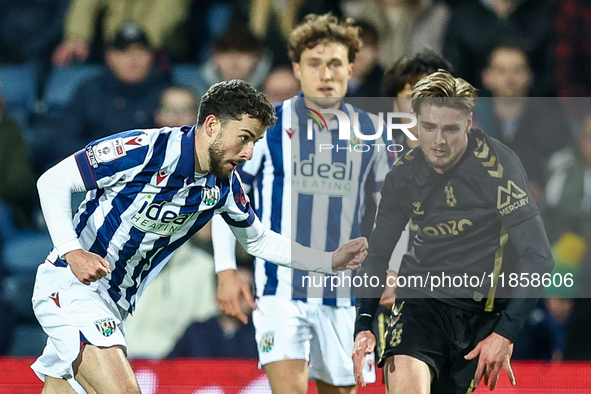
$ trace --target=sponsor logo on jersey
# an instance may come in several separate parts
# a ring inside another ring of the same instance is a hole
[[[116,324],[113,318],[104,318],[102,319],[96,320],[94,323],[97,328],[102,335],[106,337],[108,337],[114,333],[116,329]]]
[[[291,139],[295,131],[293,130],[295,129],[290,128],[285,130],[289,137]]]
[[[458,221],[454,220],[450,220],[436,224],[433,226],[426,226],[422,228],[422,232],[428,236],[453,235],[458,235],[462,232],[468,227],[473,226],[473,223],[468,219],[462,219]]]
[[[92,148],[93,149],[95,158],[98,163],[105,163],[110,162],[118,158],[122,157],[126,155],[125,149],[123,147],[123,142],[122,138],[116,138],[101,142]]]
[[[529,204],[529,198],[524,190],[518,186],[511,180],[509,180],[506,187],[499,185],[497,189],[497,208],[502,216],[504,216],[524,206]]]
[[[246,209],[246,205],[247,203],[245,195],[241,187],[239,191],[234,197],[234,200],[236,204],[240,209],[244,210]]]
[[[274,337],[275,333],[274,331],[270,331],[265,333],[264,333],[261,339],[260,343],[260,347],[263,353],[264,352],[270,352],[272,349],[274,345]]]
[[[98,163],[95,156],[94,151],[92,147],[88,146],[87,148],[86,146],[86,154],[89,161],[89,163],[94,169],[98,168]]]
[[[292,164],[292,187],[296,192],[304,194],[321,194],[335,197],[342,196],[346,196],[352,194],[353,160],[346,163],[320,161],[315,154],[310,154],[308,159],[299,161],[294,157]]]
[[[166,201],[156,202],[151,203],[147,199],[137,212],[133,214],[130,220],[133,226],[144,232],[150,232],[165,236],[170,236],[180,231],[190,222],[192,217],[198,213],[196,212],[180,214],[181,207],[172,204]]]

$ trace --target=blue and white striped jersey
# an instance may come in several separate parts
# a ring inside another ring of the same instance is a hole
[[[301,96],[297,96],[275,105],[278,121],[255,147],[253,157],[239,169],[243,183],[253,186],[257,214],[265,226],[290,238],[303,245],[326,251],[332,251],[350,239],[361,236],[361,224],[369,189],[369,198],[373,198],[372,191],[378,191],[389,169],[386,149],[381,139],[370,143],[383,144],[380,150],[373,148],[364,152],[354,151],[350,141],[338,139],[338,121],[334,118],[321,130],[316,123],[310,140],[307,135],[309,112]],[[351,287],[342,287],[331,291],[330,287],[320,287],[302,286],[304,276],[315,277],[316,283],[322,283],[325,275],[277,266],[257,258],[255,264],[255,282],[257,296],[274,295],[313,303],[337,306],[349,306],[353,304]],[[348,114],[358,112],[361,131],[367,134],[374,134],[379,124],[377,117],[343,103],[341,109]],[[342,149],[320,149],[321,144],[338,146]],[[353,275],[348,271],[338,273],[340,277]]]
[[[242,189],[239,178],[234,172],[227,178],[220,179],[211,174],[201,175],[195,173],[194,127],[185,126],[181,128],[166,128],[123,132],[91,143],[74,155],[88,193],[85,200],[80,206],[74,218],[74,227],[83,248],[104,257],[110,263],[111,274],[104,278],[108,280],[110,297],[121,307],[131,312],[143,290],[169,260],[173,252],[208,222],[215,213],[220,213],[229,224],[240,227],[249,226],[256,218]],[[67,266],[55,249],[48,256],[49,261],[58,266]]]

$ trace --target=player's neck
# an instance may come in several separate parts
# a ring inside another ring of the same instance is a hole
[[[209,142],[203,137],[206,136],[205,130],[202,130],[203,125],[195,131],[194,141],[195,143],[194,151],[195,153],[195,172],[201,174],[205,174],[209,172],[210,168],[209,147]]]

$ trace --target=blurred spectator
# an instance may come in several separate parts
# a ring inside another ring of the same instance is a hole
[[[53,53],[53,64],[60,66],[76,61],[86,61],[89,55],[94,41],[104,45],[113,41],[124,24],[133,22],[140,26],[146,33],[154,48],[165,48],[172,56],[173,60],[182,59],[185,51],[182,33],[190,5],[191,0],[71,0],[64,26],[64,38],[62,42]],[[97,32],[101,32],[102,36],[96,38]]]
[[[4,275],[1,264],[0,266],[0,356],[6,355],[13,341],[16,318],[14,313],[6,297],[4,289]]]
[[[199,72],[200,77],[196,84],[196,94],[201,97],[211,85],[223,80],[240,79],[248,82],[256,88],[261,90],[270,70],[271,63],[260,41],[253,34],[246,25],[236,24],[230,26],[213,44],[213,52],[209,61],[202,65]]]
[[[379,33],[380,40],[379,51],[379,62],[383,67],[387,67],[402,57],[418,52],[426,48],[430,48],[441,54],[443,46],[443,38],[450,14],[448,6],[442,2],[431,0],[363,0],[355,2],[350,2],[346,11],[349,16],[361,20],[366,20],[376,27]]]
[[[549,177],[546,187],[546,209],[544,218],[547,224],[546,229],[551,243],[555,242],[565,233],[572,232],[581,236],[591,245],[591,115],[587,115],[577,136],[568,146],[552,155],[549,162]]]
[[[107,69],[100,75],[84,82],[76,91],[69,105],[59,130],[60,143],[52,148],[53,159],[62,158],[85,146],[89,142],[103,137],[114,131],[153,127],[155,114],[162,92],[169,84],[164,76],[154,67],[153,50],[145,33],[136,24],[126,24],[118,33],[106,52],[106,61]]]
[[[408,57],[404,57],[393,63],[385,73],[383,78],[381,87],[383,96],[392,98],[392,112],[410,113],[412,110],[412,103],[411,96],[413,86],[422,78],[441,69],[452,72],[451,65],[443,58],[433,51],[429,50],[425,50],[421,52]],[[407,148],[414,148],[418,145],[418,141],[412,140],[400,132],[395,138],[396,142]],[[414,127],[409,130],[418,138],[416,127]],[[404,123],[410,123],[410,119],[400,119]]]
[[[160,99],[160,103],[155,115],[155,121],[156,127],[175,127],[185,125],[192,125],[196,123],[197,117],[197,101],[195,96],[190,89],[178,86],[172,86],[163,91]]]
[[[0,201],[8,207],[10,219],[18,228],[31,227],[32,223],[31,212],[36,202],[35,185],[35,177],[30,158],[29,150],[25,142],[19,125],[9,114],[0,95],[0,165],[2,169],[0,173]]]
[[[591,323],[591,315],[589,311],[589,299],[576,297],[589,297],[588,285],[590,277],[591,257],[589,245],[591,245],[591,115],[587,115],[575,140],[571,141],[568,146],[553,154],[549,161],[549,177],[545,190],[545,198],[546,204],[543,217],[556,264],[553,274],[559,274],[563,278],[570,273],[573,277],[573,286],[553,286],[545,289],[546,297],[543,301],[543,306],[537,315],[536,324],[532,324],[532,314],[515,348],[518,353],[525,352],[522,358],[531,358],[539,353],[541,347],[546,349],[544,358],[556,360],[591,360],[591,345],[588,340],[588,328]],[[540,336],[535,340],[526,336],[527,332],[536,333],[545,333],[546,339]]]
[[[304,16],[312,13],[317,14],[324,14],[330,12],[337,17],[341,17],[340,0],[251,0],[250,5],[249,25],[252,31],[271,51],[273,55],[273,66],[286,65],[292,65],[287,53],[287,39],[296,25],[303,20]]]
[[[535,82],[526,53],[518,44],[508,42],[497,45],[490,54],[488,64],[482,74],[482,80],[486,89],[493,95],[492,99],[481,99],[474,111],[475,124],[486,132],[512,149],[520,158],[526,171],[536,202],[541,199],[546,178],[545,170],[547,158],[554,152],[565,146],[572,139],[568,121],[560,100],[555,98],[528,98],[530,89]]]
[[[192,322],[206,320],[219,313],[215,297],[215,276],[213,260],[211,252],[211,233],[209,223],[178,250],[142,295],[142,302],[138,304],[133,316],[129,317],[126,322],[126,334],[129,356],[133,358],[150,358],[161,359],[171,352],[177,341]],[[218,345],[209,337],[199,337],[196,341]]]
[[[363,43],[355,58],[352,77],[349,81],[347,95],[354,97],[380,97],[380,86],[384,70],[377,62],[378,53],[379,37],[377,30],[372,24],[364,21],[359,21],[354,25],[360,28],[360,37]]]
[[[63,23],[69,0],[55,0],[51,1],[43,0],[0,0],[0,62],[20,62],[35,61],[43,63],[50,58],[52,52],[61,39]]]
[[[190,325],[175,346],[174,350],[169,354],[168,358],[196,357],[201,358],[242,358],[257,359],[257,346],[255,340],[255,332],[251,317],[252,310],[246,301],[242,297],[241,302],[242,311],[250,318],[248,324],[244,325],[237,319],[223,313],[204,322],[197,322]],[[254,284],[254,279],[252,271],[243,267],[238,267],[237,272],[240,278],[252,288]]]
[[[268,100],[272,103],[278,103],[283,101],[298,94],[300,87],[299,81],[295,77],[292,70],[289,67],[281,66],[272,70],[265,82],[264,88],[264,92]]]
[[[532,96],[554,96],[551,61],[554,16],[556,11],[555,2],[551,0],[474,0],[465,2],[453,10],[445,36],[444,54],[456,70],[457,76],[465,79],[479,89],[482,88],[481,72],[487,65],[488,56],[495,45],[503,39],[520,39],[524,44],[524,48],[531,62],[535,83],[532,87]]]
[[[587,0],[561,0],[560,6],[555,25],[556,29],[557,43],[555,50],[556,62],[556,70],[555,79],[559,95],[565,97],[591,97],[591,2]]]

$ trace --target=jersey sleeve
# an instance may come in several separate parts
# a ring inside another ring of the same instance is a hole
[[[238,227],[242,228],[250,226],[254,222],[255,216],[254,212],[251,207],[249,199],[242,187],[240,177],[235,170],[230,177],[230,189],[225,204],[219,211],[219,212],[227,224],[234,227]]]
[[[528,180],[524,169],[518,157],[513,151],[497,142],[491,147],[486,139],[482,141],[474,152],[484,171],[482,190],[486,198],[495,208],[499,218],[505,228],[512,227],[540,213],[538,209],[528,184]]]
[[[103,189],[130,178],[145,166],[153,150],[150,138],[157,138],[158,134],[151,136],[142,131],[134,130],[113,135],[90,143],[83,149],[77,152],[74,156],[85,185],[88,190],[97,189]]]

